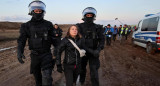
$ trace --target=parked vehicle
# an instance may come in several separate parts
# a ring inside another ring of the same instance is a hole
[[[153,54],[156,50],[160,50],[160,13],[156,14],[149,14],[145,15],[145,17],[141,20],[140,21],[136,30],[136,31],[133,32],[132,37],[132,41],[133,45],[136,45],[146,48],[147,53]]]

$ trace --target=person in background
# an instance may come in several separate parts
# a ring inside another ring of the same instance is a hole
[[[118,31],[116,24],[113,29],[113,41],[117,40],[116,39],[116,38]]]
[[[54,37],[53,35],[54,40],[53,38],[54,42],[54,56],[56,57],[57,52],[57,48],[59,45],[61,41],[62,36],[62,32],[63,32],[61,28],[59,28],[58,24],[55,24],[54,27],[54,31],[53,29]]]
[[[128,25],[128,35],[130,35],[131,31],[132,33],[131,27],[132,26]]]
[[[106,37],[106,45],[109,45],[110,47],[111,43],[111,40],[113,32],[113,27],[112,29],[110,23],[109,25],[108,23],[107,28],[106,27],[104,33]]]
[[[127,40],[128,33],[128,29],[126,23],[122,29],[121,27],[121,34],[122,38],[121,39],[121,43],[124,42],[126,41],[124,40]]]
[[[122,25],[120,25],[118,29],[118,40],[121,40],[121,31]]]

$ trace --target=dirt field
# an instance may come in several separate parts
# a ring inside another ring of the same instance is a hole
[[[156,53],[155,55],[151,55],[146,53],[144,48],[138,47],[133,47],[131,44],[131,40],[129,39],[126,43],[125,45],[120,45],[119,41],[114,42],[113,41],[111,46],[105,46],[104,50],[102,51],[100,56],[101,66],[99,70],[99,72],[100,86],[160,86],[160,52]],[[30,75],[30,56],[29,58],[30,51],[28,50],[28,46],[26,46],[25,50],[25,54],[26,58],[24,64],[20,64],[17,60],[16,53],[16,48],[11,49],[3,51],[0,51],[0,86],[35,86],[35,84],[34,79],[32,75]],[[53,78],[53,86],[65,86],[65,79],[64,74],[61,74],[56,71],[56,66],[52,74]],[[17,46],[16,40],[7,41],[9,40],[5,41],[1,41],[0,44],[0,49],[9,47],[13,46]],[[89,68],[88,70],[85,85],[86,86],[91,86],[90,78],[89,73]]]

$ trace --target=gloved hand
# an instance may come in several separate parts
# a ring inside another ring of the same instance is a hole
[[[17,57],[19,62],[22,64],[25,62],[22,60],[25,59],[25,57],[22,53],[18,52]],[[23,58],[24,59],[22,59],[22,58]]]
[[[99,57],[100,50],[97,49],[97,50],[88,49],[89,54],[90,53],[95,57]]]
[[[99,57],[99,55],[100,51],[98,50],[94,50],[93,53],[94,58],[95,57]]]
[[[61,72],[62,74],[63,70],[61,65],[57,65],[57,70],[60,74]]]
[[[88,49],[88,51],[90,54],[94,54],[94,50],[90,49]]]

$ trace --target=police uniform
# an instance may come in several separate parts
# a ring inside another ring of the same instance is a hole
[[[59,26],[56,30],[55,27],[53,31],[54,35],[54,40],[53,38],[54,42],[54,56],[56,56],[57,52],[57,48],[58,46],[61,42],[62,32],[63,32],[61,28],[60,30]],[[58,36],[55,35],[58,34]]]
[[[82,58],[81,64],[81,68],[80,81],[82,83],[84,83],[86,75],[86,70],[87,62],[89,61],[90,74],[91,78],[92,86],[99,86],[98,70],[100,66],[99,55],[100,51],[104,48],[104,34],[103,36],[104,30],[102,25],[98,25],[94,23],[90,23],[90,24],[83,22],[85,23],[77,24],[80,30],[80,32],[85,39],[86,50],[87,52],[86,51],[86,56]],[[98,53],[98,55],[95,55],[95,53]]]
[[[52,86],[52,76],[51,76],[54,63],[52,62],[54,61],[52,58],[51,50],[50,49],[52,43],[53,45],[53,27],[52,23],[48,21],[43,19],[44,13],[45,12],[39,13],[33,13],[33,10],[37,8],[43,10],[44,12],[44,9],[42,8],[40,8],[45,6],[45,4],[43,2],[39,1],[32,1],[30,5],[32,10],[30,11],[30,15],[32,15],[32,19],[31,20],[27,22],[22,24],[20,30],[20,35],[17,41],[18,43],[18,47],[17,56],[20,63],[24,63],[24,60],[23,62],[22,57],[24,57],[23,52],[24,52],[24,48],[26,44],[27,39],[28,41],[29,49],[31,52],[30,56],[31,58],[31,74],[33,74],[36,82],[36,86]],[[42,6],[40,7],[39,8],[38,6]],[[39,5],[37,6],[36,6],[34,5]]]

